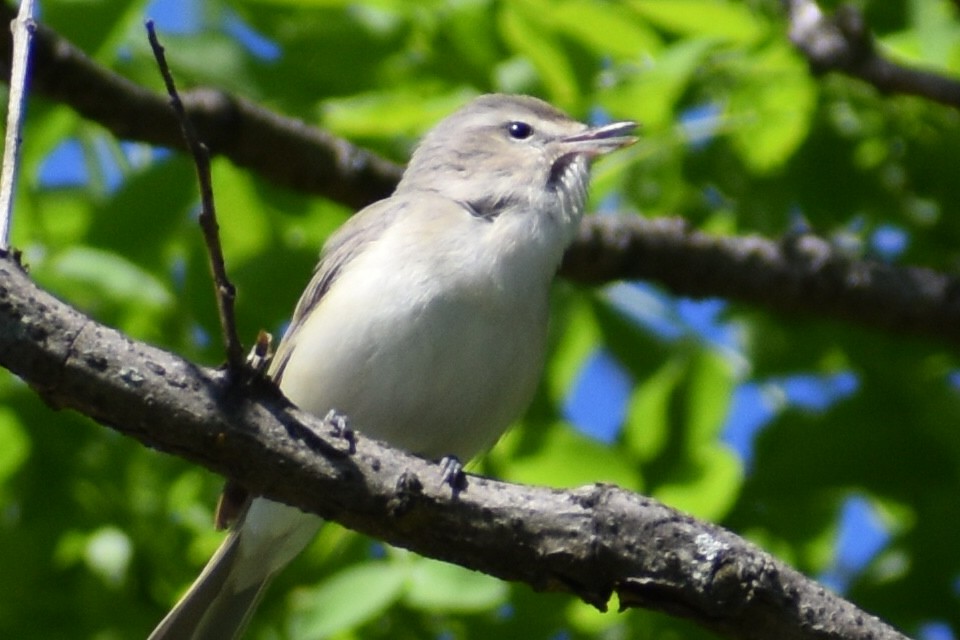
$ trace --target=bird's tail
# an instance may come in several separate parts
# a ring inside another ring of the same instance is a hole
[[[226,539],[187,592],[152,632],[147,640],[233,640],[239,636],[248,622],[272,576],[268,574],[259,579],[247,580],[241,585],[240,580],[246,572],[237,570],[241,559],[239,551],[241,530],[234,530]]]
[[[241,634],[271,579],[303,549],[314,536],[322,523],[320,518],[286,505],[257,497],[249,505],[234,528],[191,587],[151,634],[147,640],[233,640]]]

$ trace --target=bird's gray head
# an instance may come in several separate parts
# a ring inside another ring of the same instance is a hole
[[[571,118],[546,102],[533,97],[493,94],[478,97],[441,122],[426,135],[416,149],[397,189],[398,193],[419,190],[433,191],[463,203],[477,215],[493,218],[507,210],[548,215],[569,226],[576,222],[584,207],[589,161],[594,157],[632,143],[635,139],[629,135],[636,123],[622,122],[592,128]]]

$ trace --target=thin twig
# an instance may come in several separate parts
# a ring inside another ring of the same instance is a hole
[[[26,80],[31,40],[36,27],[33,17],[34,11],[34,0],[22,0],[17,18],[10,23],[13,34],[13,51],[5,142],[0,179],[0,251],[6,251],[9,246],[9,237],[12,215],[14,187],[18,168],[18,161],[21,138],[22,121],[26,96]]]
[[[234,307],[236,291],[234,285],[228,280],[219,234],[219,227],[217,223],[210,170],[209,150],[199,139],[180,98],[165,57],[164,49],[159,43],[152,20],[146,23],[149,41],[165,83],[171,105],[176,113],[184,139],[194,159],[201,197],[201,210],[198,218],[208,250],[211,271],[213,276],[221,327],[225,343],[228,367],[233,371],[242,371],[245,362],[242,346],[237,332]]]

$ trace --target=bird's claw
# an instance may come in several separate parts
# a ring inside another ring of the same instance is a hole
[[[446,455],[440,461],[442,482],[448,485],[452,488],[455,495],[466,487],[466,475],[463,469],[463,465],[457,457],[453,455]]]
[[[356,446],[356,434],[349,424],[349,417],[345,414],[339,412],[335,409],[331,409],[324,418],[324,423],[330,427],[330,435],[336,438],[341,438],[345,440],[349,443],[349,449],[351,454],[355,452]]]

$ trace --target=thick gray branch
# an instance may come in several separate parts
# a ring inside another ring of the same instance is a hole
[[[960,346],[960,279],[925,268],[894,266],[877,261],[850,258],[827,241],[808,233],[776,242],[756,236],[738,237],[717,236],[690,229],[681,218],[646,219],[636,216],[592,216],[585,220],[576,243],[566,254],[560,275],[587,284],[600,284],[616,279],[651,279],[662,283],[678,294],[697,297],[720,296],[792,315],[799,313],[846,320],[860,325],[932,338]]]
[[[603,610],[614,592],[623,606],[652,608],[684,617],[736,639],[903,639],[900,634],[739,537],[719,527],[690,518],[652,500],[605,484],[568,491],[513,485],[469,475],[466,488],[453,497],[436,465],[360,437],[352,444],[330,435],[324,422],[295,410],[264,381],[231,381],[224,372],[198,366],[102,326],[36,287],[11,258],[0,256],[0,364],[25,380],[56,408],[71,408],[159,450],[173,453],[235,479],[257,493],[292,504],[388,542],[508,580],[522,581],[539,590],[568,591]]]

